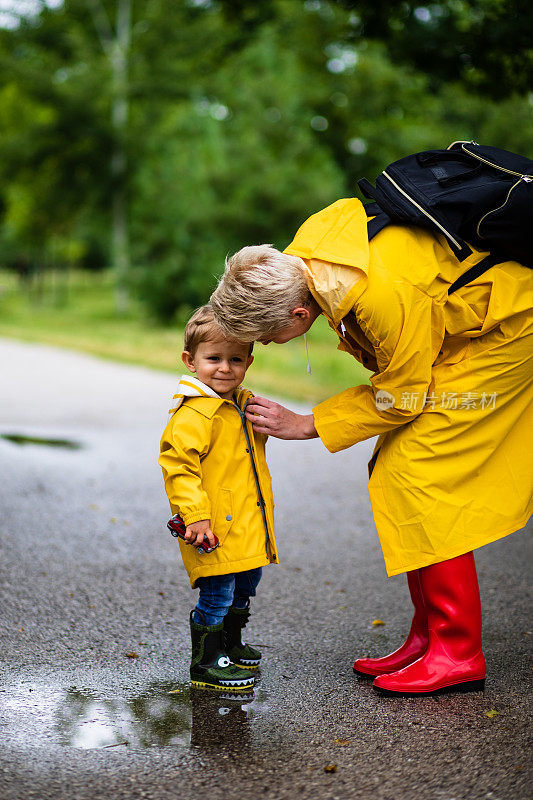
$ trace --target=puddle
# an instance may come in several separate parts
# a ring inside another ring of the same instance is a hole
[[[26,445],[35,445],[58,448],[73,450],[77,450],[82,448],[81,444],[73,440],[58,438],[48,438],[19,434],[13,433],[15,434],[0,434],[0,438],[15,444],[23,446]]]
[[[168,747],[209,749],[223,745],[232,749],[240,748],[250,742],[252,726],[259,715],[268,710],[268,693],[260,687],[248,695],[225,695],[191,688],[189,684],[162,682],[151,684],[139,694],[132,694],[125,688],[121,694],[71,686],[66,690],[54,690],[43,686],[23,684],[13,688],[4,688],[0,694],[0,715],[3,731],[12,743],[31,745],[53,744],[83,749],[143,747]]]

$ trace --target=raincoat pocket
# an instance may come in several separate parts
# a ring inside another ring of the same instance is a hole
[[[471,339],[464,337],[454,337],[448,336],[434,363],[434,367],[451,366],[467,360],[471,348]]]
[[[233,492],[229,489],[223,488],[219,488],[217,492],[216,498],[212,514],[211,525],[213,531],[218,538],[221,544],[229,532],[232,526],[234,513],[233,506]]]

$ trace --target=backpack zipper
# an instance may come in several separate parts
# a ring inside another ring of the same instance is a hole
[[[485,158],[477,154],[472,152],[466,148],[463,143],[462,150],[472,157],[500,171],[522,178],[526,178],[533,179],[533,176],[510,170],[492,162]]]
[[[446,230],[441,223],[440,223],[420,205],[396,183],[386,171],[381,172],[409,202],[410,202],[425,216],[436,226],[440,229],[449,241],[450,241],[460,250],[462,249],[462,245],[454,238],[450,232]]]
[[[487,212],[482,216],[477,225],[476,230],[477,235],[482,239],[483,237],[480,231],[480,227],[483,222],[487,217],[496,212],[504,208],[508,202],[511,194],[516,187],[523,181],[527,182],[531,182],[533,179],[528,176],[521,176],[510,188],[504,201],[500,206]]]
[[[471,144],[478,145],[478,143],[472,140],[457,140],[453,142],[445,149],[450,150],[451,150],[457,145]]]

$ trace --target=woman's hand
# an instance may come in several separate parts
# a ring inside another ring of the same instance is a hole
[[[314,418],[312,414],[306,415],[297,414],[279,404],[262,397],[255,397],[246,405],[246,418],[252,422],[255,432],[286,440],[299,439],[309,439],[318,437],[314,423]]]
[[[204,536],[206,536],[209,542],[209,547],[214,547],[215,543],[215,539],[210,526],[210,520],[201,520],[187,526],[186,531],[184,535],[184,539],[187,543],[191,544],[196,548],[200,547],[204,542]]]

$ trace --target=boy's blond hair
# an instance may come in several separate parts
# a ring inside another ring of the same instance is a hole
[[[215,315],[211,306],[208,304],[197,309],[187,323],[184,332],[184,349],[192,355],[193,357],[199,344],[203,342],[219,342],[233,337],[229,337],[215,319]],[[249,353],[251,354],[253,346],[253,342],[249,349]]]
[[[227,334],[241,341],[252,341],[268,337],[276,333],[292,322],[291,311],[308,300],[309,294],[305,273],[305,264],[300,258],[280,252],[271,245],[264,245],[244,247],[226,260],[225,271],[210,299],[216,321]]]

